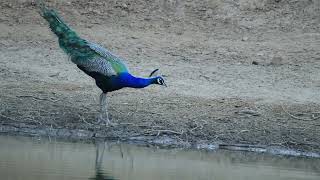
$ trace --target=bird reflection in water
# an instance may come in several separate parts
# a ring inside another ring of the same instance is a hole
[[[119,180],[109,174],[111,173],[105,173],[103,170],[102,166],[103,158],[105,150],[106,144],[105,142],[96,142],[96,151],[95,168],[95,176],[91,178],[88,179],[91,180]]]

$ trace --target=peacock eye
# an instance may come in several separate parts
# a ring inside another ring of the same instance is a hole
[[[162,85],[163,84],[163,80],[159,78],[158,80],[158,84]]]

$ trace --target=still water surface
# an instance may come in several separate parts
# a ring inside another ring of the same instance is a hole
[[[241,152],[219,151],[214,152],[167,149],[150,148],[133,145],[110,143],[89,143],[57,141],[36,138],[16,137],[0,136],[0,180],[67,180],[71,179],[82,180],[88,179],[95,180],[195,180],[299,180],[320,180],[320,159],[289,157],[274,156],[265,154],[261,154]]]

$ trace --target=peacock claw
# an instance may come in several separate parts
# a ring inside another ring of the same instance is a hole
[[[108,117],[104,117],[104,116],[100,114],[97,118],[97,121],[94,123],[98,125],[113,126],[116,126],[117,124],[118,123],[113,123],[110,121]]]

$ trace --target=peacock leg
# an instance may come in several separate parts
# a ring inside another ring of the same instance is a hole
[[[102,122],[101,121],[105,123],[107,125],[111,124],[108,116],[107,103],[107,94],[105,93],[101,93],[100,98],[100,115],[98,119],[98,123]]]

